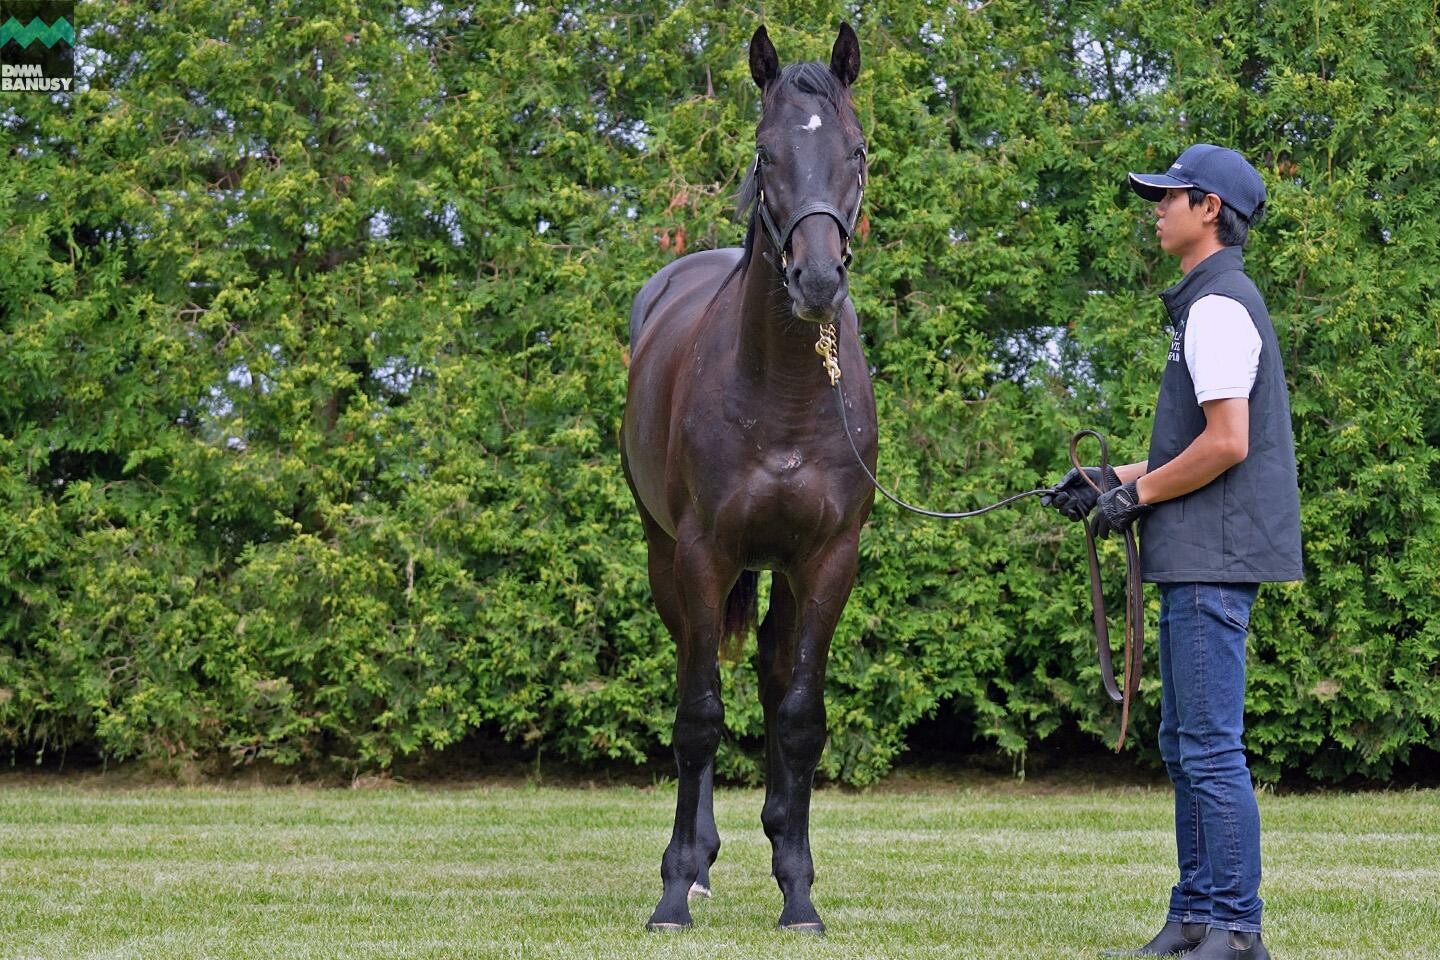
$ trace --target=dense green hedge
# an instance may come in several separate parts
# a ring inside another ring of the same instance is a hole
[[[750,155],[758,100],[744,61],[755,13],[723,3],[389,4],[368,0],[159,0],[79,6],[81,90],[68,99],[10,94],[0,104],[0,742],[28,755],[84,743],[115,757],[268,759],[372,767],[488,729],[553,757],[634,761],[663,754],[672,711],[673,651],[648,603],[641,538],[617,462],[629,301],[645,277],[679,252],[739,241],[731,196]],[[1084,424],[1110,433],[1119,458],[1142,457],[1165,340],[1156,292],[1178,277],[1121,179],[1126,169],[1159,169],[1195,139],[1235,144],[1265,173],[1272,200],[1248,255],[1287,352],[1302,484],[1307,582],[1265,588],[1253,626],[1250,742],[1262,777],[1384,775],[1418,746],[1440,747],[1440,384],[1440,93],[1435,6],[1428,0],[1316,4],[883,0],[877,3],[769,3],[765,18],[784,60],[825,57],[841,16],[857,25],[865,58],[856,101],[872,147],[872,182],[852,286],[876,374],[883,479],[918,501],[959,508],[1057,477],[1069,432]],[[1119,717],[1100,695],[1091,653],[1078,531],[1033,505],[959,524],[911,519],[879,504],[863,540],[861,576],[831,656],[829,776],[865,784],[902,752],[907,729],[943,704],[977,740],[1019,754],[1067,723],[1108,740]],[[727,669],[726,774],[751,776],[761,725],[752,670]],[[1158,693],[1152,658],[1133,751],[1151,751]]]

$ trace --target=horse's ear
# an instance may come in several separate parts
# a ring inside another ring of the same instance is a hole
[[[780,69],[778,56],[768,36],[765,26],[761,24],[752,37],[749,49],[749,60],[752,77],[757,85],[763,91],[779,75]]]
[[[860,69],[860,55],[858,37],[848,23],[842,22],[837,39],[833,47],[830,65],[831,71],[846,88],[850,87],[858,76]]]

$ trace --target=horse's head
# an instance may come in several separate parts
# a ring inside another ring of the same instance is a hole
[[[866,147],[848,90],[860,70],[859,40],[848,24],[841,25],[828,68],[820,63],[801,63],[781,68],[773,46],[763,25],[753,35],[748,53],[752,76],[762,91],[762,115],[756,131],[756,158],[746,194],[754,194],[758,224],[764,232],[771,260],[791,295],[793,312],[803,320],[830,322],[848,295],[849,239],[859,215],[866,175]]]

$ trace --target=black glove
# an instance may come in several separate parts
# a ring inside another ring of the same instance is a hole
[[[1137,481],[1132,481],[1108,491],[1098,499],[1098,511],[1094,525],[1093,532],[1096,538],[1103,539],[1111,532],[1123,533],[1141,516],[1153,509],[1152,505],[1139,503]]]
[[[1086,475],[1104,490],[1119,486],[1119,479],[1112,468],[1105,468],[1104,481],[1100,467],[1086,467],[1083,475],[1073,467],[1051,491],[1041,496],[1041,503],[1055,508],[1071,521],[1082,521],[1094,507],[1099,495],[1085,480]]]

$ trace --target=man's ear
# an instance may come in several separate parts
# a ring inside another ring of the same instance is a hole
[[[1223,202],[1217,194],[1211,193],[1207,193],[1204,202],[1204,208],[1202,214],[1202,222],[1208,223],[1218,221],[1220,212]]]

